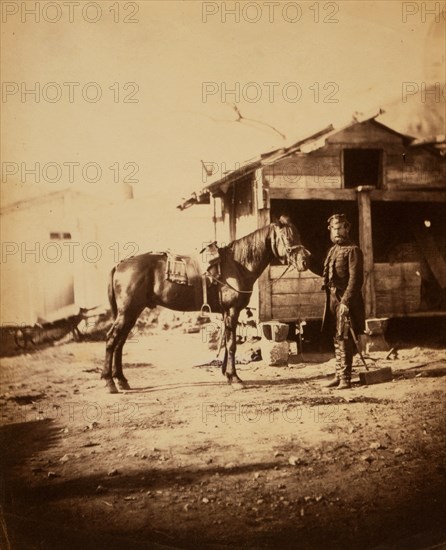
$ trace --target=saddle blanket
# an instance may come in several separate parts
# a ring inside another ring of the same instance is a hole
[[[166,278],[170,281],[179,284],[192,286],[196,283],[195,279],[198,277],[200,281],[205,274],[219,270],[220,257],[218,248],[215,243],[210,243],[199,254],[193,255],[184,255],[175,253],[169,250],[165,252],[167,257],[166,268]]]
[[[166,279],[174,283],[185,285],[193,286],[193,279],[195,276],[195,270],[191,273],[190,268],[188,275],[187,262],[188,258],[183,256],[175,255],[167,252],[166,275]],[[190,279],[192,274],[192,282]]]

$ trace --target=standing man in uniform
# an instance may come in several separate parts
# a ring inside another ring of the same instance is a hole
[[[324,263],[323,276],[324,284],[323,288],[326,292],[326,305],[323,323],[323,330],[329,330],[333,335],[336,363],[336,371],[334,379],[325,384],[325,387],[341,389],[347,389],[351,387],[351,377],[353,356],[355,352],[355,344],[350,329],[350,325],[357,336],[365,329],[365,309],[361,291],[364,279],[363,266],[363,254],[360,248],[349,239],[350,224],[344,214],[335,214],[328,219],[328,227],[333,245],[329,251]]]

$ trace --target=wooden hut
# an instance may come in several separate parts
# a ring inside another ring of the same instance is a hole
[[[326,221],[332,213],[345,212],[352,223],[351,237],[363,248],[365,264],[365,280],[363,289],[367,318],[385,318],[407,316],[446,315],[446,159],[444,155],[444,136],[420,140],[397,132],[377,121],[375,117],[361,119],[357,117],[344,127],[336,129],[331,126],[290,146],[263,154],[205,187],[178,207],[185,208],[194,204],[207,203],[212,204],[215,236],[219,243],[226,243],[287,214],[300,230],[303,243],[322,261],[330,245]],[[311,272],[299,273],[292,271],[271,286],[271,282],[283,272],[283,265],[271,265],[259,280],[258,291],[250,303],[256,310],[259,321],[278,320],[286,322],[321,319],[325,302],[320,278]]]

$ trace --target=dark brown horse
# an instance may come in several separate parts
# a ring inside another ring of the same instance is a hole
[[[224,324],[224,346],[225,350],[222,369],[229,383],[233,381],[242,383],[237,374],[235,364],[236,340],[236,329],[240,311],[248,305],[255,281],[275,257],[300,271],[308,269],[309,252],[302,246],[297,228],[286,218],[282,217],[279,221],[259,229],[219,250],[220,264],[218,272],[214,272],[214,284],[210,285],[207,294],[207,301],[212,311],[222,313]],[[106,386],[110,393],[118,392],[113,379],[117,379],[120,389],[131,389],[122,371],[122,351],[127,338],[137,319],[145,307],[153,308],[158,305],[177,311],[199,311],[203,301],[203,292],[198,301],[196,288],[169,281],[166,277],[167,255],[162,253],[146,253],[122,261],[110,272],[109,299],[115,320],[107,335],[105,364],[101,376],[106,382]]]

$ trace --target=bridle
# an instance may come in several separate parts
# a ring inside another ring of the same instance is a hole
[[[300,251],[306,252],[305,246],[301,245],[293,245],[287,249],[287,263],[299,271],[306,270],[306,260],[301,260],[301,262],[297,261],[297,257]],[[299,268],[302,267],[302,269]]]
[[[304,246],[300,244],[292,245],[289,237],[286,231],[280,231],[279,238],[286,252],[286,259],[289,269],[291,267],[300,271],[305,269],[305,265],[303,262],[300,266],[296,258],[297,256],[296,251],[305,251]],[[283,261],[284,257],[279,254],[277,243],[277,230],[283,229],[284,226],[275,223],[273,226],[273,236],[271,239],[271,247],[274,257]],[[289,226],[286,228],[291,231],[291,227]],[[281,277],[286,273],[286,270]],[[304,269],[300,269],[301,266]]]
[[[288,264],[280,276],[270,281],[267,285],[269,287],[273,286],[276,282],[283,278],[290,269],[297,269],[299,272],[307,268],[303,264],[301,270],[298,261],[295,259],[297,250],[301,250],[306,251],[305,247],[301,244],[291,245],[287,234],[281,231],[279,238],[286,252],[286,259]],[[277,229],[283,229],[277,224],[273,224],[273,235],[271,238],[271,247],[274,257],[282,260],[284,257],[279,254],[277,244]],[[250,294],[254,291],[247,291],[238,289],[232,286],[230,283],[222,281],[208,271],[207,275],[218,284],[221,286],[227,286],[232,290],[240,294]],[[288,226],[290,230],[292,229]]]

